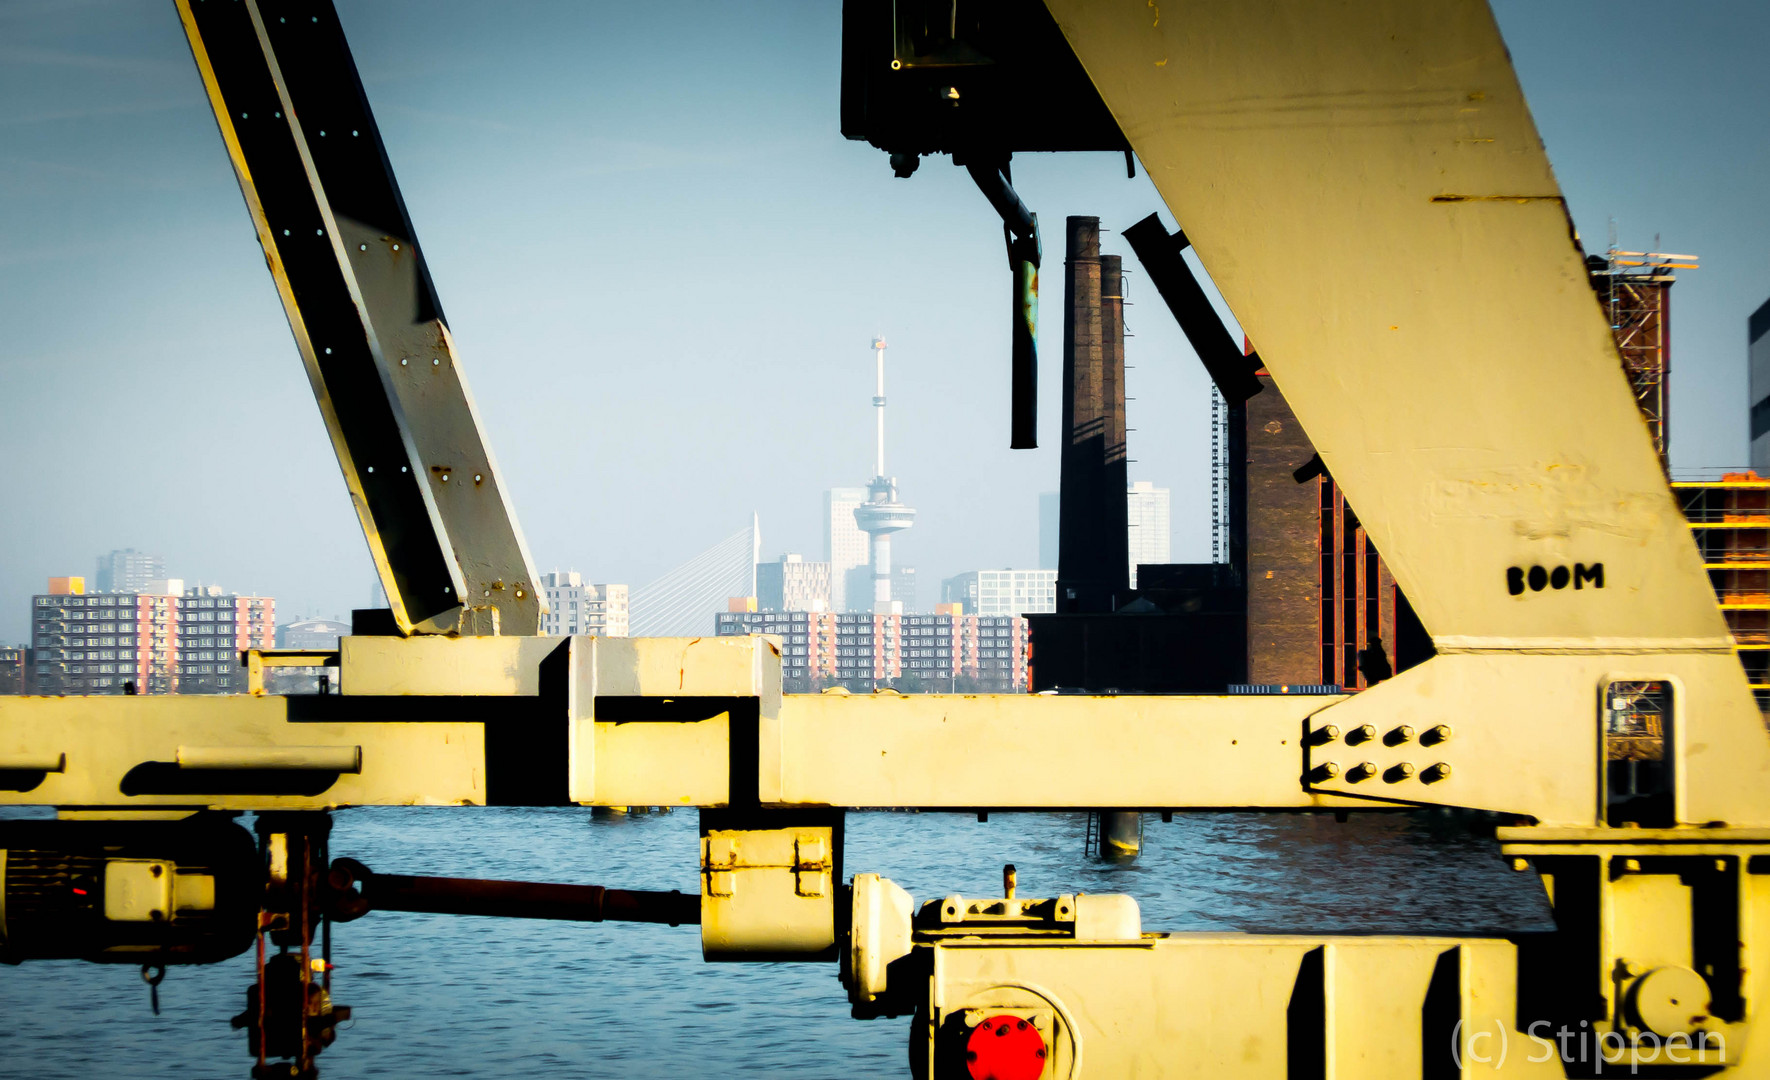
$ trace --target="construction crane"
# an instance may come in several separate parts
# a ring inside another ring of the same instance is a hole
[[[1014,442],[1029,446],[1038,224],[1013,192],[1009,156],[1027,150],[1122,150],[1143,164],[1182,233],[1142,233],[1150,253],[1193,247],[1433,638],[1435,656],[1354,696],[782,695],[779,648],[768,639],[542,639],[533,572],[336,14],[316,0],[178,0],[177,8],[390,602],[389,617],[322,653],[249,652],[247,696],[0,698],[0,803],[61,807],[65,820],[0,823],[0,944],[8,961],[58,957],[154,966],[218,961],[258,948],[258,977],[244,1014],[256,1076],[311,1076],[344,1011],[330,1000],[325,929],[376,908],[698,925],[707,960],[834,962],[858,1016],[908,1015],[915,1073],[932,1077],[1577,1075],[1629,1067],[1770,1076],[1770,954],[1770,741],[1644,424],[1503,41],[1483,0],[1154,4],[1084,0],[849,0],[845,7],[843,130],[880,146],[901,176],[933,153],[965,163],[1003,220],[1012,276]],[[1558,930],[1541,938],[1148,933],[1130,896],[1063,894],[940,897],[917,906],[900,886],[843,862],[844,807],[998,810],[1078,809],[1336,811],[1458,806],[1503,814],[1502,853],[1542,879]],[[699,807],[700,895],[385,875],[328,849],[329,810],[376,804]],[[262,672],[290,664],[337,666],[340,694],[284,697],[262,693]],[[1604,1062],[1520,1053],[1538,1021],[1591,1033]],[[1200,349],[1227,398],[1252,392],[1239,350]],[[1175,301],[1189,334],[1213,335]]]

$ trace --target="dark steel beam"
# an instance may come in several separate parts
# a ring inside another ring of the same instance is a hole
[[[1228,403],[1235,405],[1245,401],[1263,389],[1255,374],[1262,367],[1257,353],[1244,354],[1228,333],[1181,254],[1190,244],[1182,230],[1170,235],[1154,213],[1125,230],[1123,235],[1184,332],[1200,360]]]

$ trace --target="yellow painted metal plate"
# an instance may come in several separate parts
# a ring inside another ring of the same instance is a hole
[[[1386,0],[1350,5],[1301,0],[1181,5],[1050,0],[1048,5],[1172,212],[1440,648],[1546,643],[1590,649],[1621,640],[1672,648],[1725,641],[1725,629],[1620,367],[1620,359],[1580,258],[1560,191],[1491,13],[1481,0]],[[1603,565],[1605,587],[1509,591],[1511,570]]]
[[[610,806],[725,806],[729,801],[729,767],[730,715],[721,713],[714,717],[694,722],[662,722],[594,723],[593,731],[594,778],[587,787],[572,786],[571,798],[580,804]]]
[[[340,640],[340,679],[342,692],[348,695],[393,696],[537,696],[541,660],[565,643],[559,638],[508,636],[441,637],[428,635],[409,638],[390,636],[346,636]]]
[[[321,809],[352,805],[419,805],[484,804],[485,796],[483,725],[475,723],[289,723],[284,697],[190,696],[0,697],[0,760],[65,756],[62,772],[6,773],[0,786],[0,805],[52,805],[62,807],[199,807],[236,810],[288,808]],[[243,761],[262,759],[269,767],[257,770],[180,769],[180,747],[230,752]],[[275,768],[287,756],[313,760],[316,748],[331,749],[340,757],[360,747],[359,772]]]
[[[1340,697],[1247,696],[1243,697],[980,695],[797,695],[784,698],[778,723],[763,718],[761,796],[765,803],[875,807],[1296,807],[1347,805],[1348,800],[1305,792],[1300,783],[1304,718],[1335,703]]]

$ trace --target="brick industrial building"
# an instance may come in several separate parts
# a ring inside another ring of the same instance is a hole
[[[718,614],[715,632],[720,636],[771,634],[782,640],[784,685],[787,692],[803,693],[836,686],[863,693],[889,684],[928,691],[1023,692],[1027,689],[1027,622],[1016,616],[1000,616],[738,611]]]
[[[1245,401],[1246,554],[1248,682],[1269,685],[1322,684],[1361,689],[1424,656],[1430,647],[1395,582],[1333,478],[1321,469],[1313,446],[1271,378],[1263,370],[1257,373],[1264,390]]]

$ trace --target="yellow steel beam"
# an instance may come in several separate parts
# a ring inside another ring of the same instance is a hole
[[[1762,760],[1750,752],[1763,727],[1754,707],[1749,738],[1718,740],[1713,718],[1736,693],[1752,699],[1730,643],[1709,653],[1451,653],[1355,696],[780,695],[779,648],[767,638],[636,639],[400,638],[346,639],[341,648],[343,695],[284,698],[159,697],[15,698],[0,703],[0,772],[9,755],[38,762],[65,754],[65,769],[0,792],[0,802],[126,806],[176,803],[234,808],[486,800],[488,774],[549,793],[546,800],[594,805],[977,808],[1327,808],[1442,804],[1511,813],[1555,826],[1593,826],[1602,821],[1603,691],[1609,682],[1663,680],[1673,687],[1668,744],[1678,823],[1770,828]],[[180,748],[205,748],[210,760],[252,750],[269,770],[275,753],[359,747],[363,772],[271,791],[242,782],[230,787],[186,776],[179,799],[164,776],[151,791],[127,777],[191,768]]]
[[[265,16],[257,2],[206,4],[177,0],[179,16],[305,367],[394,618],[402,632],[535,634],[544,607],[529,554],[483,431],[425,262],[331,6],[294,21]]]
[[[1609,656],[1573,651],[1508,656],[1489,653],[1447,654],[1339,703],[1311,718],[1314,727],[1336,726],[1341,736],[1310,748],[1310,768],[1334,762],[1337,775],[1311,779],[1318,790],[1507,812],[1534,817],[1544,824],[1593,826],[1602,820],[1602,690],[1609,682],[1663,680],[1672,684],[1674,713],[1667,747],[1675,767],[1676,821],[1692,824],[1770,825],[1770,800],[1765,799],[1764,726],[1730,643],[1709,653],[1655,653]],[[1746,700],[1745,728],[1719,736],[1738,696]],[[1419,736],[1440,725],[1450,727],[1453,737],[1440,745],[1425,745]],[[1346,736],[1369,725],[1378,737],[1362,744],[1349,744]],[[1441,761],[1451,767],[1447,778],[1432,783],[1426,770]],[[1353,766],[1374,764],[1374,774],[1354,779]],[[1414,734],[1391,745],[1386,739],[1404,727]],[[1403,764],[1414,767],[1406,776],[1390,771]]]
[[[486,798],[484,725],[470,722],[378,723],[289,722],[288,697],[169,695],[121,697],[0,697],[0,804],[46,804],[60,807],[272,809],[380,805],[483,804]],[[61,768],[41,768],[53,759]]]
[[[784,697],[777,722],[761,721],[760,795],[763,802],[790,805],[987,808],[1194,807],[1266,807],[1295,809],[1363,804],[1360,800],[1306,792],[1300,781],[1305,720],[1342,697],[1264,696],[1259,697],[975,695],[809,695]]]
[[[1378,0],[1351,6],[1303,0],[1188,5],[1184,8],[1082,0],[1048,0],[1048,6],[1167,204],[1434,639],[1468,649],[1625,640],[1658,648],[1707,647],[1725,640],[1725,630],[1627,382],[1609,326],[1593,293],[1567,210],[1491,12],[1483,0]],[[1605,587],[1513,595],[1506,586],[1510,567],[1604,565]]]

